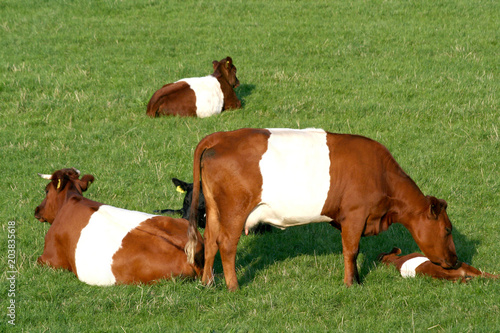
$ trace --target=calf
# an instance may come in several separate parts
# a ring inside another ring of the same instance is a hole
[[[445,269],[438,265],[434,264],[426,257],[418,253],[414,253],[402,256],[398,256],[401,254],[401,249],[397,248],[393,248],[391,252],[387,253],[381,253],[377,259],[387,265],[394,265],[403,277],[415,277],[416,274],[430,276],[437,279],[446,279],[448,280],[464,282],[474,277],[480,276],[490,278],[496,279],[500,276],[479,271],[479,270],[465,263],[460,263],[456,269]]]
[[[117,283],[146,283],[158,279],[179,276],[195,278],[201,276],[203,263],[203,240],[199,232],[195,235],[198,244],[194,262],[188,263],[184,249],[187,239],[188,220],[160,216],[156,216],[140,212],[126,210],[106,205],[84,198],[82,194],[94,180],[93,175],[85,175],[79,180],[80,171],[74,169],[61,169],[50,175],[39,175],[51,181],[45,188],[46,196],[42,203],[35,209],[35,217],[42,222],[47,222],[51,225],[46,235],[43,254],[37,259],[39,263],[70,270],[82,281],[91,285],[111,285]]]
[[[190,78],[183,79],[176,82],[167,84],[153,94],[147,106],[147,115],[151,117],[156,117],[162,115],[193,116],[202,118],[208,117],[229,109],[237,109],[241,107],[241,102],[236,95],[233,89],[239,86],[239,82],[236,76],[236,69],[231,58],[228,57],[219,61],[213,61],[214,73],[206,77]]]
[[[172,183],[176,186],[176,190],[181,193],[185,194],[183,202],[183,207],[180,209],[166,209],[154,211],[157,213],[164,214],[179,214],[185,219],[189,219],[190,215],[190,208],[192,200],[193,183],[187,183],[176,178],[172,178]],[[202,188],[200,188],[199,200],[197,216],[198,218],[197,222],[197,226],[201,228],[205,228],[206,222],[206,217],[205,202],[203,194]],[[263,234],[263,233],[272,231],[272,227],[267,224],[259,224],[253,231],[258,234]]]
[[[393,223],[400,223],[407,228],[418,245],[431,261],[445,268],[453,268],[458,264],[452,234],[452,227],[446,212],[446,202],[430,196],[425,196],[409,176],[404,172],[385,147],[377,142],[362,136],[329,133],[319,129],[296,130],[286,129],[241,129],[235,131],[214,133],[201,140],[194,153],[193,181],[194,182],[189,231],[189,241],[185,249],[191,263],[194,259],[196,238],[197,211],[201,180],[205,198],[207,219],[205,233],[205,263],[202,283],[209,284],[213,279],[213,265],[216,252],[220,250],[221,258],[227,287],[232,291],[238,288],[235,267],[236,248],[243,229],[245,232],[261,222],[282,228],[314,222],[328,222],[341,231],[345,270],[344,283],[348,286],[359,281],[356,263],[361,236],[375,235],[387,229]]]

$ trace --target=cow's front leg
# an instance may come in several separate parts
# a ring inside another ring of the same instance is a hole
[[[343,223],[341,232],[343,251],[345,271],[344,280],[344,284],[349,287],[355,282],[359,284],[359,276],[356,262],[359,251],[359,246],[360,240],[362,233],[362,228],[355,225],[355,223],[347,224]]]
[[[69,262],[66,260],[67,259],[49,252],[45,252],[40,256],[38,257],[37,262],[38,264],[42,265],[46,265],[55,268],[60,268],[67,269],[71,271],[73,271]]]

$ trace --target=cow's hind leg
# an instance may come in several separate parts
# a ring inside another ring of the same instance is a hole
[[[242,231],[242,227],[239,231],[233,232],[225,230],[220,234],[219,241],[219,246],[225,279],[227,287],[230,291],[234,291],[239,288],[236,273],[236,269],[235,264],[237,245]]]
[[[220,226],[220,221],[218,215],[218,211],[215,209],[211,209],[209,212],[207,209],[207,222],[204,234],[205,243],[204,244],[205,257],[204,268],[202,279],[202,283],[206,285],[212,285],[214,282],[214,277],[213,268],[214,260],[218,250],[217,241],[218,236],[219,238]]]

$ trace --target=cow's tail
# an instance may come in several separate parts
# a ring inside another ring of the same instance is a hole
[[[188,232],[188,241],[184,249],[189,263],[194,264],[196,249],[198,239],[197,236],[197,229],[199,198],[201,190],[201,161],[204,153],[210,146],[209,141],[205,137],[197,146],[194,153],[193,170],[193,185],[192,200],[190,208],[190,212]]]

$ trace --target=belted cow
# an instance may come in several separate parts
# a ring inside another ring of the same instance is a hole
[[[203,118],[218,114],[229,109],[237,109],[241,107],[241,102],[236,95],[233,89],[239,87],[239,82],[236,76],[236,69],[231,58],[227,57],[219,61],[213,61],[213,65],[214,73],[208,76],[182,79],[176,82],[167,84],[153,94],[147,106],[147,115],[153,117],[164,115],[191,116]]]
[[[328,222],[341,231],[345,270],[344,282],[348,287],[359,280],[356,262],[361,237],[375,235],[387,229],[393,223],[400,223],[408,229],[419,247],[431,261],[445,268],[454,268],[458,263],[452,235],[452,226],[446,212],[447,203],[432,196],[425,196],[414,182],[402,169],[383,145],[366,137],[354,135],[329,133],[320,129],[295,130],[291,129],[241,129],[236,131],[214,133],[201,140],[194,153],[193,179],[194,183],[189,232],[189,241],[185,248],[189,261],[193,261],[197,242],[196,215],[201,178],[206,205],[207,222],[205,232],[205,262],[202,282],[209,285],[213,280],[213,265],[216,252],[220,250],[221,258],[227,287],[232,291],[238,288],[235,266],[236,249],[242,230],[246,232],[261,221],[282,228],[314,222]]]
[[[192,278],[201,276],[203,265],[203,240],[200,234],[196,232],[197,242],[194,263],[188,263],[184,249],[187,242],[188,221],[127,210],[110,206],[84,198],[82,194],[94,180],[93,175],[85,175],[79,180],[80,171],[72,168],[59,170],[50,175],[39,175],[51,181],[45,188],[46,196],[42,203],[35,209],[35,217],[42,222],[47,222],[51,225],[46,235],[43,254],[37,259],[39,263],[70,270],[82,281],[91,285],[111,285],[117,283],[146,283],[159,279],[179,276]]]
[[[442,267],[433,263],[427,258],[421,254],[417,253],[413,253],[406,255],[400,256],[402,251],[398,248],[393,248],[391,252],[387,253],[381,253],[378,258],[378,260],[387,265],[394,265],[400,273],[402,277],[415,277],[417,274],[429,276],[433,278],[464,282],[474,277],[482,277],[498,279],[500,276],[483,272],[465,263],[459,263],[458,267],[454,269],[445,269]]]

